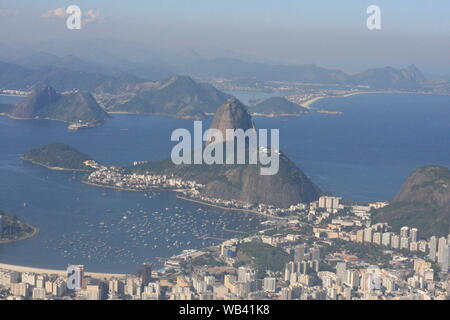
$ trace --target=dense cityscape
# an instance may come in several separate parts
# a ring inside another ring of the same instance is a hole
[[[69,291],[66,285],[67,275],[42,272],[22,272],[1,268],[0,278],[1,296],[6,299],[87,299],[200,300],[258,299],[293,300],[440,300],[447,299],[450,293],[449,268],[449,237],[422,239],[418,228],[401,227],[400,233],[393,232],[387,223],[371,223],[371,210],[387,205],[383,201],[366,205],[343,205],[338,197],[323,196],[317,202],[295,206],[288,215],[265,221],[267,228],[253,235],[227,240],[218,245],[200,250],[187,250],[166,260],[162,269],[152,270],[152,264],[147,264],[135,275],[84,275],[79,287]]]
[[[450,300],[450,76],[450,1],[437,0],[328,1],[226,0],[85,1],[38,1],[1,0],[0,11],[0,316],[15,318],[20,311],[31,311],[33,316],[50,314],[86,316],[83,304],[106,305],[95,310],[102,313],[136,312],[142,306],[144,315],[173,319],[226,319],[234,317],[280,319],[308,314],[331,318],[338,316],[394,315],[388,307],[398,308],[399,317],[407,317],[418,308],[435,311]],[[43,312],[17,305],[43,306]]]

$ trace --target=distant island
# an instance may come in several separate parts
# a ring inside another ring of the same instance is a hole
[[[18,241],[27,239],[32,237],[40,231],[35,227],[31,226],[20,220],[14,215],[9,215],[4,212],[0,210],[0,244]]]
[[[254,106],[248,108],[250,114],[258,116],[275,117],[295,117],[300,116],[307,113],[308,109],[292,102],[282,97],[272,97],[259,103]]]
[[[67,145],[60,143],[53,143],[29,151],[22,156],[22,160],[30,162],[37,165],[43,166],[49,169],[56,170],[81,171],[88,172],[93,170],[93,168],[85,163],[94,162],[92,158]]]
[[[24,100],[14,106],[8,105],[4,105],[0,106],[0,113],[15,119],[24,120],[54,120],[69,123],[72,129],[80,127],[85,127],[101,125],[110,117],[97,103],[93,96],[88,92],[74,91],[62,94],[57,92],[50,86],[46,86],[35,90]]]

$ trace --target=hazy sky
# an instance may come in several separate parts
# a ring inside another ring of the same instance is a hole
[[[289,0],[81,0],[64,1],[43,0],[0,0],[0,42],[5,43],[21,42],[30,44],[46,40],[64,38],[70,41],[97,38],[114,38],[143,43],[149,46],[181,51],[194,50],[207,57],[224,56],[236,56],[248,60],[281,63],[311,63],[353,71],[375,66],[391,65],[399,67],[414,63],[427,72],[433,74],[450,75],[450,1],[446,0],[317,0],[311,1]],[[54,9],[67,7],[72,4],[79,5],[88,21],[81,30],[67,30],[63,11]],[[367,7],[373,4],[381,7],[382,30],[371,31],[366,28]]]

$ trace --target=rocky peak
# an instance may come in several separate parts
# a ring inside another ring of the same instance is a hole
[[[210,128],[220,130],[225,140],[226,134],[226,129],[242,129],[245,131],[255,127],[251,117],[248,112],[246,107],[239,100],[235,98],[231,98],[224,103],[216,112],[211,125]]]
[[[12,116],[19,118],[32,118],[40,112],[41,110],[49,105],[54,103],[60,99],[60,95],[50,86],[47,86],[42,88],[34,90],[28,97],[27,99],[21,102],[14,108],[12,112]]]

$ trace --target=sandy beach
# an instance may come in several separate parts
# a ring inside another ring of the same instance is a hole
[[[67,274],[67,270],[59,270],[39,268],[30,267],[14,265],[0,263],[0,269],[12,271],[33,273],[40,274],[56,275],[65,277]],[[123,278],[127,276],[126,274],[102,273],[85,272],[85,275],[94,278],[100,279]]]
[[[322,95],[308,100],[302,103],[301,106],[311,110],[314,109],[312,106],[314,103],[322,99],[327,98],[343,98],[364,94],[426,94],[428,93],[418,92],[406,92],[390,90],[386,90],[388,91],[367,91],[351,92],[346,94],[334,96],[330,95]]]

